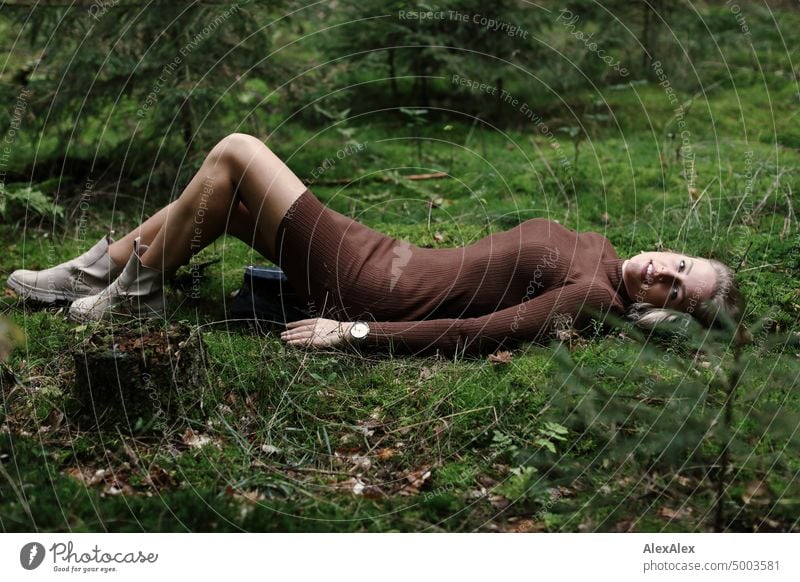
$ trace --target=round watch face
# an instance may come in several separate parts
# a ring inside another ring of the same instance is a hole
[[[360,322],[355,322],[351,329],[351,335],[355,338],[360,339],[365,338],[369,331],[369,327],[367,323],[359,321]]]

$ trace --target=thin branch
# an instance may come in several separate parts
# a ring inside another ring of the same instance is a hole
[[[784,220],[784,225],[780,235],[780,239],[783,240],[785,235],[789,233],[791,229],[791,222],[794,217],[795,225],[797,225],[797,221],[793,207],[791,195],[792,195],[791,185],[788,185],[788,189],[786,193],[785,192],[787,203],[787,214]]]
[[[308,185],[343,185],[351,184],[358,181],[363,182],[389,182],[395,180],[389,176],[378,176],[380,175],[362,179],[356,178],[342,178],[323,180],[315,180],[303,179],[303,182]],[[449,178],[450,174],[443,172],[436,172],[424,174],[415,174],[401,177],[405,179],[415,181]]]
[[[728,229],[728,234],[735,221],[736,217],[741,209],[746,199],[748,194],[746,186],[745,188],[745,193],[741,198],[737,207],[730,221]],[[749,179],[750,184],[755,184],[757,180],[759,174],[766,164],[761,163],[754,173],[750,180]],[[748,221],[750,218],[748,216]]]
[[[789,171],[789,168],[783,167],[785,168],[780,168],[777,175],[760,202],[756,206],[751,214],[752,217],[755,217],[763,208],[772,194],[779,185],[781,179],[783,175]]]

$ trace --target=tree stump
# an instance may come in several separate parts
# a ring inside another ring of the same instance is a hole
[[[80,420],[89,422],[99,428],[115,423],[127,431],[139,431],[145,428],[161,430],[202,402],[206,351],[199,329],[194,330],[182,323],[164,324],[141,322],[132,327],[99,323],[89,336],[72,349],[75,366],[75,396],[80,408]]]

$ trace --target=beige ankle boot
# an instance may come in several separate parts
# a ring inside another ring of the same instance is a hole
[[[96,321],[114,316],[143,318],[164,316],[166,312],[165,299],[163,291],[164,271],[144,266],[141,262],[141,256],[149,246],[141,245],[139,236],[134,242],[134,250],[129,260],[118,277],[107,287],[97,294],[75,300],[70,306],[69,315],[70,320],[81,322]]]
[[[24,299],[31,299],[46,303],[65,301],[71,302],[78,298],[95,294],[108,286],[121,272],[124,267],[114,262],[108,253],[108,246],[115,241],[108,233],[90,249],[80,256],[51,268],[40,271],[35,271],[20,269],[11,273],[7,280],[7,286],[13,290]]]

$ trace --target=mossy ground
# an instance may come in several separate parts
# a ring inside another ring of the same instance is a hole
[[[170,288],[171,319],[200,327],[208,350],[207,366],[191,413],[157,425],[132,417],[117,430],[76,431],[71,421],[73,376],[68,351],[80,334],[60,310],[31,309],[10,295],[2,300],[2,311],[26,332],[27,345],[18,348],[7,363],[0,406],[0,529],[7,531],[709,531],[714,525],[713,471],[678,462],[669,470],[615,458],[600,437],[570,429],[559,438],[546,423],[564,424],[569,412],[554,399],[564,388],[552,347],[531,345],[514,352],[510,362],[367,356],[333,351],[311,352],[285,347],[275,332],[225,321],[245,265],[268,263],[240,241],[224,236],[193,260],[222,259],[203,270],[197,298],[177,283]],[[604,95],[615,116],[578,147],[559,132],[557,149],[524,120],[503,135],[489,128],[433,119],[412,131],[390,121],[356,126],[355,138],[367,147],[335,163],[311,188],[325,203],[383,232],[429,246],[457,246],[539,215],[580,230],[596,230],[613,241],[621,258],[658,247],[735,263],[750,246],[739,276],[749,301],[748,322],[770,315],[769,331],[794,331],[800,306],[800,236],[796,219],[785,221],[800,189],[795,131],[774,121],[797,112],[796,85],[769,85],[772,109],[764,107],[765,86],[754,83],[734,92],[715,90],[687,116],[695,178],[687,185],[686,164],[665,132],[672,110],[658,85],[638,85]],[[735,425],[749,449],[734,451],[730,481],[728,526],[738,531],[798,529],[798,441],[780,436],[743,403],[735,409]],[[157,208],[130,191],[125,197],[95,199],[83,233],[71,222],[0,226],[0,271],[45,268],[83,252],[112,225],[121,234]],[[798,415],[797,383],[774,380],[796,377],[800,359],[782,345],[768,346],[766,332],[744,351],[749,358],[737,395],[757,395],[754,409],[771,402],[787,413]],[[675,384],[689,374],[710,381],[710,370],[688,360],[671,369],[641,363],[639,345],[611,333],[569,346],[576,369],[628,370],[638,366]],[[303,178],[344,146],[340,134],[324,133],[286,162]],[[330,185],[331,179],[356,177],[376,169],[404,174],[446,170],[454,178],[416,182],[402,179]],[[596,379],[614,397],[646,400],[639,380],[620,381],[610,374]],[[294,151],[313,131],[297,126],[273,140],[279,153]],[[753,459],[774,454],[783,461],[765,472],[753,465]],[[559,472],[591,465],[593,469],[564,485]],[[782,182],[756,215],[754,209],[783,168]],[[703,407],[721,407],[725,396],[712,388]],[[536,451],[538,463],[519,462],[522,450]],[[743,126],[751,130],[747,142],[729,137],[741,135]]]

